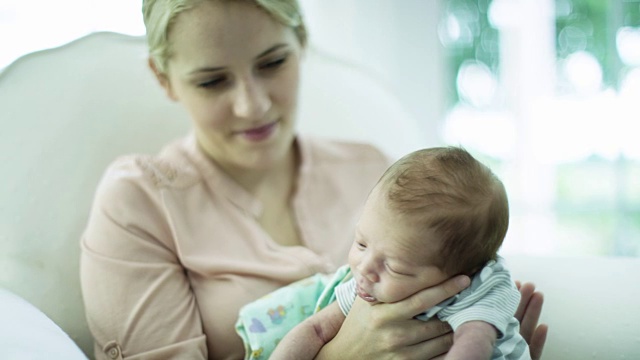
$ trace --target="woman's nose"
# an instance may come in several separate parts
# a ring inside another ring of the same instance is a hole
[[[235,90],[233,105],[233,111],[236,117],[240,118],[244,118],[252,120],[261,120],[269,109],[271,105],[271,101],[269,97],[267,89],[265,89],[264,85],[254,79],[249,78],[240,82]]]

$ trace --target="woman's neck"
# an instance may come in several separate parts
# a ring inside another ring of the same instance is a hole
[[[283,191],[287,192],[292,189],[298,165],[298,152],[295,142],[284,157],[279,161],[264,169],[250,169],[226,166],[222,166],[223,170],[242,187],[250,193],[257,196],[262,193],[275,191],[279,192]]]

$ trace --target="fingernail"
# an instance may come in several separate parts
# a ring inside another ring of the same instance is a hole
[[[467,276],[459,276],[456,281],[458,285],[462,288],[465,288],[469,286],[470,284],[470,278]]]

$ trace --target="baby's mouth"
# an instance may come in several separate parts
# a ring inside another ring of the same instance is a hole
[[[371,303],[377,301],[377,299],[373,296],[369,294],[362,290],[362,289],[358,284],[356,292],[359,297],[364,300]]]

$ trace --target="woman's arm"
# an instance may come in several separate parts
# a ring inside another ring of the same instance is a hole
[[[340,358],[349,359],[388,359],[401,357],[407,359],[431,359],[447,352],[451,346],[453,340],[451,330],[448,325],[437,320],[433,320],[426,322],[414,319],[415,315],[458,293],[470,284],[470,279],[465,276],[457,276],[438,285],[421,291],[401,301],[394,303],[370,305],[357,297],[346,319],[334,339],[325,345],[316,358],[321,359],[336,359]]]
[[[97,359],[108,359],[115,355],[167,358],[175,356],[192,359],[207,359],[206,339],[203,333],[197,303],[186,274],[168,240],[166,220],[159,207],[153,183],[149,183],[130,162],[120,162],[117,167],[112,168],[102,182],[97,192],[88,225],[83,235],[80,273],[83,297],[88,324],[95,340],[95,355]]]
[[[345,317],[339,307],[338,302],[334,302],[323,309],[305,320],[294,328],[281,340],[269,359],[274,360],[312,360],[326,343],[334,338],[344,321]]]

